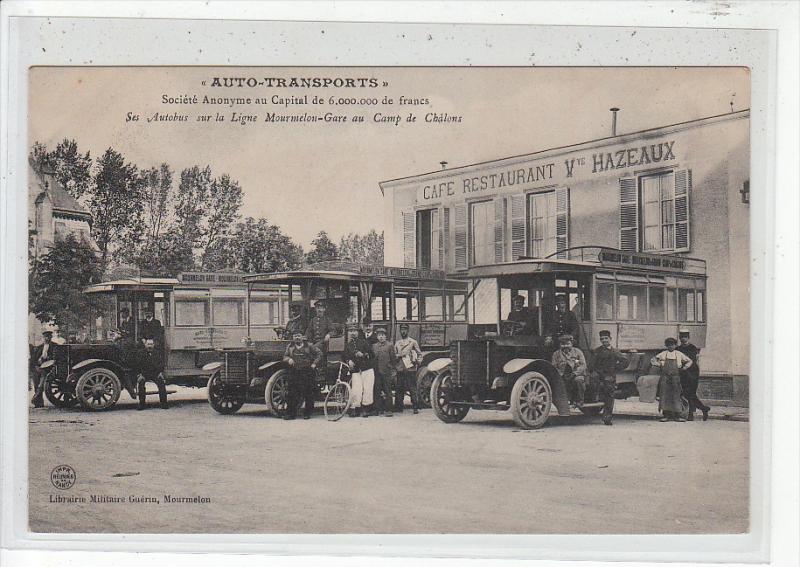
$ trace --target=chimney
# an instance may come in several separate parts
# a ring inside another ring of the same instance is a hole
[[[617,134],[617,114],[620,109],[616,107],[609,108],[612,113],[612,134],[611,132],[612,137],[616,136]]]
[[[447,161],[440,161],[441,168],[442,170],[446,169],[446,167],[448,163]]]

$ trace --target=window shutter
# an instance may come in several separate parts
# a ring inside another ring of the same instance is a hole
[[[620,197],[620,227],[619,248],[622,250],[637,251],[638,247],[638,226],[639,222],[638,215],[638,194],[636,178],[625,178],[619,179]]]
[[[506,206],[504,198],[501,197],[494,200],[494,206],[495,210],[494,219],[494,232],[495,254],[495,262],[499,263],[504,262],[505,258],[504,250],[505,248],[505,208]]]
[[[467,204],[458,204],[453,207],[454,211],[454,242],[455,270],[463,269],[467,268]]]
[[[525,230],[526,218],[526,195],[513,195],[510,197],[511,205],[511,252],[512,260],[517,260],[526,254]]]
[[[556,189],[556,244],[557,258],[566,260],[567,256],[566,250],[569,246],[569,187],[560,187]]]
[[[690,195],[692,183],[692,170],[678,170],[675,175],[675,251],[687,251],[690,249],[689,214]]]
[[[416,212],[412,209],[407,209],[402,212],[403,230],[403,247],[404,267],[416,268]]]

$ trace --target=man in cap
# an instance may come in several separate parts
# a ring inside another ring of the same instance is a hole
[[[306,337],[300,331],[295,331],[292,338],[292,342],[286,348],[283,360],[289,369],[290,375],[288,386],[288,408],[284,419],[291,420],[296,418],[301,399],[304,403],[304,419],[310,419],[314,409],[316,382],[316,373],[323,359],[322,351],[313,344],[306,341]]]
[[[418,415],[418,402],[416,376],[418,365],[422,358],[422,352],[417,341],[409,335],[409,324],[401,323],[399,327],[400,337],[395,344],[395,355],[397,359],[397,382],[395,390],[395,411],[403,413],[405,395],[408,390],[411,400],[413,413]]]
[[[551,361],[553,365],[558,371],[564,382],[568,392],[573,398],[573,402],[578,408],[583,406],[585,394],[586,362],[582,351],[572,346],[573,338],[570,334],[564,334],[559,337],[559,342],[560,348],[553,353]]]
[[[309,342],[311,343],[324,353],[327,353],[327,346],[331,338],[332,326],[330,321],[326,314],[326,306],[324,302],[318,301],[314,307],[315,315],[310,321],[306,331],[306,336]]]
[[[556,309],[552,315],[549,323],[546,340],[546,344],[550,344],[559,337],[566,335],[570,335],[574,341],[577,339],[579,325],[575,314],[567,309],[567,299],[565,295],[560,294],[555,297]]]
[[[301,334],[305,334],[308,326],[308,323],[303,315],[302,305],[299,303],[292,303],[290,306],[290,317],[285,326],[285,337],[291,340],[295,332],[300,332]]]
[[[612,425],[612,419],[614,403],[614,392],[616,388],[616,373],[625,369],[628,364],[627,358],[611,345],[611,333],[607,330],[601,330],[599,334],[601,345],[593,350],[593,371],[599,379],[599,394],[603,403],[602,418],[605,425]]]
[[[372,409],[374,392],[374,378],[372,345],[361,335],[360,329],[356,325],[348,328],[348,338],[341,360],[350,367],[351,375],[350,385],[352,405],[349,413],[350,417],[368,417]]]
[[[393,402],[392,389],[392,385],[396,376],[396,368],[397,362],[393,345],[387,341],[387,332],[385,328],[379,326],[374,333],[377,337],[377,341],[372,347],[375,373],[374,398],[374,402],[379,413],[385,413],[388,418],[393,415],[392,408]],[[380,400],[383,394],[384,399]]]
[[[122,307],[120,310],[120,320],[118,326],[121,341],[130,342],[134,340],[135,332],[135,322],[130,315],[130,310],[126,307]]]
[[[148,307],[145,311],[145,319],[140,322],[140,335],[143,343],[150,339],[152,339],[156,345],[161,346],[163,345],[163,328],[161,322],[154,318],[154,314],[153,309]]]
[[[44,407],[43,395],[46,384],[45,373],[41,366],[44,362],[53,359],[53,350],[54,344],[52,341],[54,331],[46,330],[42,332],[43,343],[35,348],[31,358],[31,375],[35,392],[32,401],[34,407],[39,408]]]
[[[139,368],[139,375],[137,380],[138,402],[137,410],[142,410],[146,409],[146,381],[154,382],[158,389],[160,407],[163,409],[168,409],[166,387],[163,374],[164,366],[163,356],[160,350],[155,348],[155,340],[151,338],[144,339],[144,350],[140,353]]]
[[[698,409],[702,410],[703,421],[707,421],[709,413],[710,407],[706,405],[698,398],[697,393],[700,375],[699,360],[700,349],[690,342],[690,333],[688,329],[679,329],[679,336],[680,345],[676,346],[676,350],[684,354],[691,360],[692,364],[687,368],[680,370],[680,380],[683,393],[689,404],[688,415],[688,420],[693,422],[695,410]]]
[[[517,324],[518,328],[514,330],[514,334],[519,335],[530,335],[535,334],[535,315],[530,309],[525,306],[525,298],[517,293],[512,299],[512,308],[507,317],[507,321]]]

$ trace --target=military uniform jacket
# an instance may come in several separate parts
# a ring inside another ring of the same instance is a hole
[[[592,351],[594,357],[593,370],[598,373],[601,377],[616,377],[616,373],[625,369],[628,364],[627,358],[620,352],[616,349],[612,347],[607,348],[601,345]]]
[[[313,343],[318,343],[324,340],[324,337],[331,332],[331,325],[329,319],[326,317],[315,316],[310,322],[306,331],[306,335],[309,341]]]
[[[141,321],[139,325],[141,337],[143,339],[152,339],[156,341],[160,341],[163,334],[163,328],[161,324],[158,320],[154,319],[151,321],[147,321],[146,319]]]
[[[359,372],[373,368],[373,354],[371,346],[367,340],[360,337],[355,338],[357,339],[352,339],[347,342],[345,349],[342,355],[342,361],[346,364],[353,360],[355,366],[354,371]],[[362,356],[358,357],[356,352],[360,352]]]
[[[322,359],[322,351],[314,345],[304,341],[303,345],[298,347],[294,342],[288,345],[284,355],[284,360],[291,359],[295,362],[292,368],[300,370],[306,369],[310,369],[312,363],[318,367]]]
[[[577,338],[578,328],[578,321],[575,315],[570,310],[563,313],[556,311],[553,316],[548,332],[554,339],[565,334],[571,335],[573,338]]]

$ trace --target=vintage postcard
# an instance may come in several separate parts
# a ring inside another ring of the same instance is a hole
[[[38,67],[30,68],[28,87],[29,356],[28,525],[34,533],[335,534],[747,534],[750,530],[750,71],[743,67]]]

